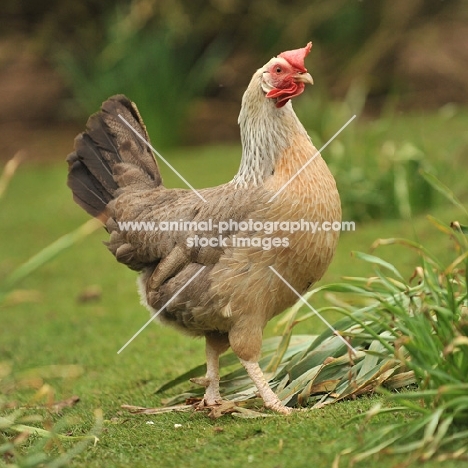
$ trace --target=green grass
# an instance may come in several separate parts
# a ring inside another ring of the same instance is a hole
[[[37,291],[34,302],[14,301],[1,307],[0,338],[0,361],[12,363],[14,376],[24,370],[52,364],[76,364],[83,367],[84,373],[79,378],[47,381],[56,389],[56,401],[77,394],[81,401],[73,408],[64,410],[64,414],[74,418],[71,430],[74,435],[83,435],[93,426],[95,408],[103,408],[105,424],[97,446],[89,446],[72,464],[85,467],[168,466],[240,467],[251,464],[268,467],[330,467],[336,454],[362,437],[365,441],[372,437],[372,428],[385,418],[401,422],[410,415],[378,416],[360,435],[357,423],[345,424],[350,417],[367,410],[382,397],[376,396],[337,404],[318,411],[298,413],[289,418],[279,416],[258,420],[240,420],[229,416],[212,422],[204,414],[131,415],[121,410],[122,403],[150,407],[161,405],[161,396],[154,394],[154,390],[179,374],[204,361],[204,342],[183,336],[171,329],[152,324],[119,356],[116,351],[148,320],[147,311],[140,305],[135,286],[136,275],[116,262],[101,243],[106,237],[104,230],[95,233],[45,266],[21,284],[21,289]],[[75,228],[88,218],[73,203],[65,183],[66,165],[30,166],[20,168],[2,202],[0,210],[0,280],[13,268],[61,235]],[[371,273],[367,265],[349,256],[352,250],[367,251],[374,240],[380,237],[415,236],[442,256],[449,246],[440,243],[437,232],[422,215],[412,221],[384,221],[358,225],[356,232],[343,234],[336,257],[323,282],[335,281],[344,275],[358,276]],[[237,148],[211,148],[195,150],[179,150],[171,155],[171,162],[197,187],[221,183],[230,179],[238,165],[239,153]],[[404,275],[410,276],[418,258],[401,249],[401,257],[382,248],[379,254],[392,260]],[[98,300],[82,303],[77,297],[91,286],[98,286],[102,292]],[[299,325],[295,333],[317,333],[323,325],[312,320]],[[405,461],[405,457],[382,456],[375,463],[384,468]],[[456,212],[441,204],[432,214],[449,222]],[[22,390],[7,397],[23,405],[31,398],[32,390]],[[176,185],[176,180],[164,169],[167,186]],[[275,332],[276,320],[267,326],[266,337]],[[461,467],[462,462],[449,461],[442,466]],[[439,467],[441,462],[430,462],[427,467]]]

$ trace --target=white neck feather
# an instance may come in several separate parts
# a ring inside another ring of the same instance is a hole
[[[242,105],[238,121],[240,129],[242,148],[242,158],[238,172],[231,182],[237,187],[263,184],[266,178],[274,174],[275,164],[287,148],[293,146],[295,137],[299,134],[308,136],[306,131],[295,114],[290,100],[283,108],[276,108],[274,99],[266,98],[262,85],[262,69],[259,69],[254,75],[242,99]]]

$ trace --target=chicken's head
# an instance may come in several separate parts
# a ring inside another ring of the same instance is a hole
[[[312,43],[310,42],[303,48],[284,52],[272,59],[263,67],[262,82],[262,88],[265,93],[267,98],[276,98],[276,108],[281,108],[292,98],[302,93],[306,83],[313,84],[313,80],[304,65],[304,59],[309,53],[312,47]]]

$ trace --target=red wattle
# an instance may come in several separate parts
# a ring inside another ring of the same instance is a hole
[[[269,91],[266,95],[266,97],[271,98],[277,98],[276,107],[279,108],[283,107],[290,99],[302,93],[305,87],[304,83],[296,83],[292,82],[289,88],[274,88]]]

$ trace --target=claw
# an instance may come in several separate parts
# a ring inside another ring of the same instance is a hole
[[[217,399],[209,402],[205,396],[201,401],[198,402],[193,405],[196,410],[203,410],[209,408],[210,408],[221,405],[224,401],[221,399]]]

